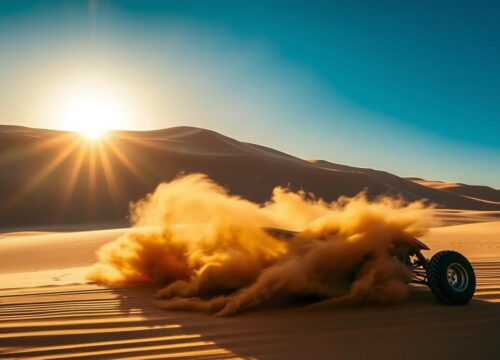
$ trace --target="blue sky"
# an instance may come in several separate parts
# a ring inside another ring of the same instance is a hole
[[[0,123],[62,128],[60,124],[53,123],[44,103],[54,87],[64,88],[81,74],[104,77],[135,99],[138,111],[123,127],[135,129],[151,129],[182,125],[199,126],[216,130],[239,139],[263,144],[306,158],[321,158],[334,162],[385,170],[401,175],[490,185],[500,189],[500,64],[500,3],[495,1],[264,1],[51,1],[0,1]]]

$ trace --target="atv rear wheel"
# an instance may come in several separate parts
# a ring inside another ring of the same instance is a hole
[[[435,254],[429,262],[427,269],[427,281],[431,291],[434,295],[441,303],[449,305],[460,305],[465,304],[470,301],[474,293],[476,284],[475,274],[471,264],[464,256],[457,252],[453,251],[442,251]]]

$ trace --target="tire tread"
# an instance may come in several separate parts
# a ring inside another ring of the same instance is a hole
[[[446,286],[440,279],[443,270],[443,258],[456,257],[461,258],[470,268],[472,272],[470,275],[471,287],[473,287],[472,294],[473,295],[475,287],[475,276],[473,268],[465,257],[456,251],[448,250],[437,252],[430,260],[427,267],[427,280],[429,288],[438,301],[446,305],[459,305],[467,303],[471,298],[465,299],[455,298],[446,293],[450,291],[444,288]]]

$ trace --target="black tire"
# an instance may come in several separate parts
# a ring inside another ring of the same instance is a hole
[[[442,251],[435,254],[429,262],[427,270],[427,279],[429,288],[436,298],[442,303],[448,305],[462,305],[468,303],[474,294],[476,285],[476,280],[474,271],[471,264],[464,256],[457,252],[453,251]]]

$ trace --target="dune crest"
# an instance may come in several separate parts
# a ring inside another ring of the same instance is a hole
[[[402,197],[409,202],[424,199],[445,209],[500,211],[499,191],[491,189],[483,196],[475,191],[465,194],[420,184],[383,171],[336,164],[325,161],[307,161],[264,146],[239,141],[211,130],[189,127],[177,127],[152,131],[115,131],[97,143],[89,144],[78,135],[71,133],[0,125],[0,172],[5,175],[0,180],[0,227],[16,230],[42,226],[89,225],[95,228],[122,227],[127,225],[128,203],[152,191],[157,184],[174,179],[182,173],[204,173],[221,184],[231,192],[251,201],[261,204],[268,200],[276,186],[286,186],[295,191],[304,189],[328,201],[336,200],[342,196],[354,196],[363,190],[370,199],[385,195]]]
[[[88,278],[99,283],[112,284],[143,282],[165,285],[158,293],[157,306],[168,309],[195,309],[223,315],[231,315],[244,309],[275,302],[292,295],[315,295],[326,299],[319,307],[345,303],[390,303],[400,301],[406,297],[408,290],[405,280],[408,275],[405,268],[387,254],[391,240],[405,232],[415,235],[423,235],[432,224],[431,211],[421,201],[408,204],[401,200],[384,197],[370,203],[363,194],[329,203],[302,192],[295,193],[279,187],[275,189],[271,200],[262,206],[229,194],[226,190],[202,174],[193,174],[159,185],[154,192],[132,206],[131,215],[136,229],[103,246],[98,253],[99,262],[92,267]],[[301,231],[300,235],[289,241],[280,240],[263,231],[263,227],[276,227]]]

